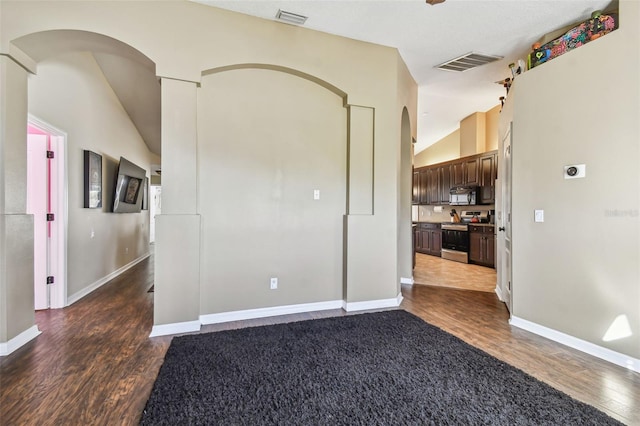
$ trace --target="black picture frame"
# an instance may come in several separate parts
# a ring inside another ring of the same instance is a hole
[[[84,150],[84,208],[102,208],[102,190],[103,186],[102,181],[102,156],[89,150]]]

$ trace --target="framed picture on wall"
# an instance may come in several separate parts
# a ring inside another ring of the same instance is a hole
[[[102,156],[89,150],[84,150],[84,208],[102,208]]]

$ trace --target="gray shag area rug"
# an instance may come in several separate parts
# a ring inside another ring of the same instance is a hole
[[[615,425],[621,424],[593,407],[582,403],[405,311],[397,310],[177,337],[173,339],[141,418],[141,425]]]

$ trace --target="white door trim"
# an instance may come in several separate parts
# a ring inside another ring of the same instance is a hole
[[[66,307],[67,302],[67,240],[68,218],[68,187],[67,154],[66,148],[67,144],[67,133],[38,118],[31,114],[28,114],[28,123],[34,127],[41,129],[51,135],[52,146],[56,146],[56,173],[52,174],[52,187],[56,187],[55,195],[56,199],[52,203],[53,206],[57,206],[53,212],[56,216],[53,225],[58,236],[55,247],[57,254],[56,264],[52,265],[52,269],[56,271],[55,276],[55,281],[50,290],[50,307],[54,309]]]

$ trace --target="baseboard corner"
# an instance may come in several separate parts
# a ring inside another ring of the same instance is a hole
[[[149,338],[156,337],[177,334],[187,333],[200,331],[201,322],[198,320],[191,321],[176,323],[164,324],[158,325],[154,325],[151,332]]]
[[[403,297],[401,293],[399,293],[395,298],[374,300],[365,301],[357,302],[351,302],[343,301],[343,309],[348,312],[360,311],[365,310],[381,309],[397,307],[402,303]]]
[[[405,278],[407,277],[402,277],[401,276],[400,281],[401,284],[412,285],[414,284],[414,280],[413,277]]]
[[[0,343],[0,356],[5,356],[9,355],[13,352],[21,347],[41,334],[41,332],[35,324],[33,326],[14,337],[6,342]]]

